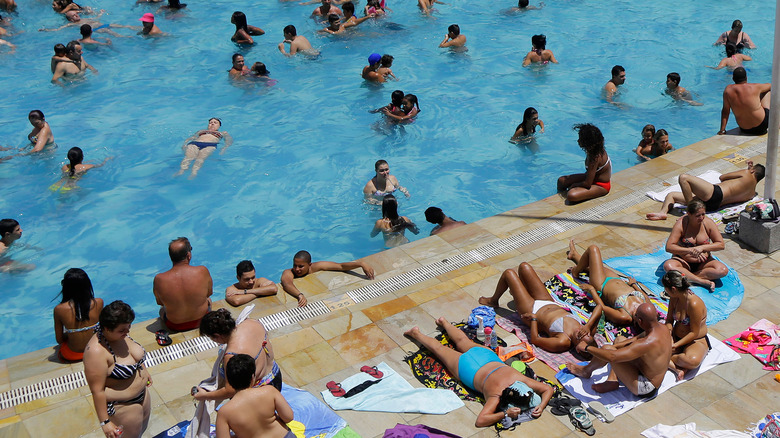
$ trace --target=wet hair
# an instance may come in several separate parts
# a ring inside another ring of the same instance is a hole
[[[380,61],[381,67],[391,67],[393,62],[394,58],[393,56],[388,54],[383,54]]]
[[[233,63],[235,63],[238,57],[243,57],[243,55],[239,53],[234,53],[231,58]]]
[[[398,204],[396,198],[392,194],[388,194],[384,196],[382,203],[382,214],[383,218],[389,219],[392,232],[393,231],[398,231],[403,225],[405,221],[399,216],[398,211]]]
[[[529,6],[529,0],[518,0],[518,8],[525,8]]]
[[[28,117],[29,118],[35,118],[41,120],[45,120],[45,117],[41,110],[33,110],[29,112]]]
[[[251,68],[251,72],[257,75],[261,76],[265,76],[270,74],[270,72],[266,67],[264,63],[260,62],[255,62]]]
[[[54,51],[55,55],[60,56],[61,56],[65,55],[66,51],[66,46],[63,44],[59,43],[54,46]]]
[[[742,21],[738,19],[732,22],[732,24],[731,28],[734,29],[738,27],[742,27],[743,25]]]
[[[620,76],[619,75],[620,73],[625,71],[624,67],[623,67],[620,65],[616,65],[611,69],[611,73],[612,77]]]
[[[256,364],[254,359],[250,356],[246,354],[236,354],[228,362],[225,368],[225,375],[228,382],[235,390],[242,390],[248,388],[252,385],[256,369]]]
[[[331,25],[338,22],[339,20],[339,16],[336,14],[329,14],[328,17],[328,21]]]
[[[444,220],[446,216],[443,212],[441,208],[431,206],[425,210],[425,217],[428,222],[440,225]]]
[[[188,5],[185,2],[184,4],[180,3],[180,0],[168,0],[168,7],[174,9],[179,9],[184,8]]]
[[[756,178],[757,182],[759,182],[764,178],[765,174],[765,166],[760,164],[756,164],[753,166],[754,172],[754,174]]]
[[[186,237],[180,237],[173,240],[169,244],[169,254],[170,258],[173,263],[177,263],[182,261],[186,259],[187,255],[192,249],[191,245],[189,241]],[[183,245],[174,245],[177,243],[181,243]]]
[[[90,279],[85,271],[79,268],[71,268],[67,270],[61,283],[62,288],[61,293],[62,297],[61,304],[72,301],[75,314],[76,321],[87,321],[89,318],[89,313],[91,305],[94,300],[94,293],[92,284]]]
[[[524,112],[522,122],[518,126],[515,131],[516,131],[521,127],[523,127],[523,132],[526,136],[535,132],[536,126],[531,120],[534,115],[538,115],[538,111],[532,107],[528,107]]]
[[[664,274],[661,280],[664,287],[671,289],[674,286],[677,290],[684,291],[689,289],[691,285],[682,273],[676,270],[670,270]]]
[[[452,33],[453,34],[457,37],[459,34],[460,36],[460,29],[458,25],[457,24],[453,24],[448,27],[448,33]]]
[[[132,308],[124,302],[120,300],[116,300],[103,308],[99,317],[99,321],[101,329],[108,330],[115,330],[119,325],[131,323],[135,320],[135,314]]]
[[[350,15],[354,15],[355,9],[355,4],[350,1],[347,2],[341,5],[342,12],[347,13],[348,11]]]
[[[75,171],[76,165],[81,164],[84,157],[82,149],[78,147],[73,147],[68,151],[67,156],[69,163],[69,176],[75,176]]]
[[[698,210],[703,209],[706,211],[706,207],[704,201],[698,198],[694,198],[687,204],[686,209],[687,213],[692,215],[695,214]]]
[[[294,260],[298,259],[302,260],[307,263],[311,263],[312,258],[309,252],[304,250],[299,250],[294,256]]]
[[[679,85],[681,81],[681,77],[679,73],[675,72],[670,72],[672,73],[667,74],[667,79],[669,79],[676,83],[678,85]]]
[[[244,273],[256,270],[254,266],[250,260],[244,260],[240,262],[239,262],[236,268],[237,277],[239,277]]]
[[[80,32],[83,38],[88,38],[91,34],[92,36],[92,27],[88,24],[84,24],[80,26]]]
[[[375,162],[375,171],[378,171],[379,167],[384,164],[388,164],[389,163],[385,160],[381,159]]]
[[[531,39],[533,47],[538,50],[541,51],[541,50],[545,50],[546,44],[546,35],[542,34],[538,34],[540,35],[533,35]]]
[[[657,130],[653,136],[653,140],[655,141],[657,141],[663,136],[667,136],[669,135],[667,131],[664,129],[659,129],[658,132]]]
[[[283,33],[286,34],[288,34],[292,36],[297,36],[297,31],[294,25],[288,25],[283,29]]]
[[[216,117],[213,117],[208,120],[210,122],[212,120],[216,120],[219,124],[221,128],[222,124],[221,119],[220,119]]]
[[[235,11],[231,17],[231,21],[235,26],[237,31],[242,29],[248,33],[248,28],[246,16],[243,12],[239,11]]]
[[[203,316],[201,320],[199,330],[201,336],[205,336],[212,337],[216,335],[227,336],[231,334],[236,327],[236,322],[230,313],[227,309],[222,308],[215,311],[210,311]]]
[[[725,46],[725,52],[727,57],[731,57],[737,53],[737,49],[736,45],[730,42],[727,42]]]
[[[523,394],[511,387],[506,387],[502,392],[499,398],[499,407],[502,410],[506,409],[510,404],[517,407],[528,407],[533,397],[533,390]]]
[[[0,220],[0,238],[4,238],[6,234],[12,233],[17,226],[19,226],[19,222],[17,220],[9,218],[4,219]]]
[[[587,154],[586,162],[590,162],[590,160],[595,158],[605,152],[604,143],[604,138],[600,130],[595,125],[588,123],[574,125],[573,129],[578,131],[580,146]]]
[[[747,80],[747,76],[746,71],[744,67],[737,67],[733,72],[733,79],[734,83],[739,83],[746,82]]]
[[[402,90],[396,90],[392,92],[391,97],[391,101],[394,105],[399,106],[400,106],[401,102],[404,97],[404,94]]]
[[[646,131],[650,131],[651,133],[651,137],[654,137],[656,130],[653,124],[648,124],[643,127],[641,132],[643,136]]]
[[[412,106],[417,108],[417,109],[419,113],[420,109],[418,101],[417,96],[413,94],[405,94],[404,99],[409,101],[412,105]]]

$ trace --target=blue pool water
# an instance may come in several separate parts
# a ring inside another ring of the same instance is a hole
[[[383,157],[413,197],[401,200],[400,211],[422,226],[421,238],[431,230],[422,213],[430,205],[438,205],[454,218],[471,222],[553,194],[556,176],[582,170],[584,155],[576,144],[575,123],[593,122],[603,130],[615,172],[637,164],[633,151],[646,122],[667,129],[676,148],[713,135],[718,129],[722,90],[732,77],[703,67],[717,64],[723,51],[711,44],[738,17],[759,47],[748,65],[750,81],[770,81],[773,2],[726,2],[631,2],[549,1],[543,9],[516,15],[502,13],[513,1],[485,3],[450,0],[430,17],[420,16],[414,1],[388,0],[393,12],[385,21],[367,22],[349,36],[327,37],[314,34],[319,25],[306,18],[314,6],[275,2],[192,2],[186,14],[168,19],[158,16],[158,27],[172,35],[155,39],[114,38],[114,47],[85,51],[85,58],[100,71],[83,82],[62,87],[50,85],[49,59],[54,44],[77,38],[77,27],[55,32],[37,32],[38,27],[53,27],[64,23],[45,0],[22,1],[13,21],[19,34],[10,38],[18,47],[16,55],[2,53],[4,99],[0,99],[0,146],[23,147],[26,143],[28,110],[41,109],[46,115],[59,146],[55,151],[0,163],[0,216],[17,218],[25,231],[13,258],[38,265],[32,273],[1,276],[0,358],[53,345],[51,315],[63,273],[70,267],[82,267],[91,275],[97,296],[128,301],[142,320],[157,316],[151,278],[170,266],[165,246],[173,237],[188,236],[193,244],[193,262],[211,269],[217,300],[234,280],[236,262],[252,258],[259,274],[277,281],[296,250],[307,248],[316,259],[352,260],[384,249],[380,238],[368,238],[379,211],[362,203],[361,188],[373,174],[373,161]],[[212,116],[220,116],[236,143],[223,155],[213,154],[194,181],[172,178],[182,157],[181,143]],[[46,188],[56,181],[69,147],[82,147],[89,163],[112,157],[106,166],[89,172],[72,193],[53,193]],[[395,88],[418,95],[422,111],[416,123],[401,127],[388,126],[369,110],[386,104]],[[272,87],[237,85],[227,79],[231,53],[239,50],[250,64],[262,60],[279,83]],[[319,60],[287,59],[277,52],[284,25],[292,23],[323,52]],[[394,54],[398,82],[372,87],[361,80],[359,72],[372,51]],[[507,143],[526,106],[536,106],[547,127],[533,150]],[[138,18],[158,6],[131,6],[127,0],[82,0],[81,5],[108,9],[101,23],[139,24]],[[254,47],[240,49],[230,42],[232,11],[243,10],[252,24],[267,30]],[[544,33],[561,64],[538,68],[520,67],[534,33]],[[678,70],[703,107],[680,104],[663,94],[666,73]],[[605,104],[599,92],[617,62],[628,70],[620,98],[628,109]],[[468,53],[452,53],[437,47],[450,23],[459,23],[468,40]]]

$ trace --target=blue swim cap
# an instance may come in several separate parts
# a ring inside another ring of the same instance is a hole
[[[381,55],[377,53],[371,53],[373,54],[369,55],[368,60],[369,64],[375,64],[380,62],[381,60]]]

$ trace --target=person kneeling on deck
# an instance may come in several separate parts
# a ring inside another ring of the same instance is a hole
[[[592,372],[609,363],[611,369],[606,381],[591,385],[594,391],[601,393],[617,390],[621,382],[633,394],[642,398],[649,398],[655,396],[664,379],[672,354],[672,339],[669,329],[657,320],[657,312],[653,304],[645,303],[636,308],[635,320],[644,333],[629,339],[618,337],[612,345],[606,345],[600,348],[593,347],[581,341],[577,346],[578,351],[591,354],[594,358],[587,365],[565,364],[569,371],[576,376],[590,378]]]
[[[207,268],[203,266],[191,266],[192,248],[187,238],[179,237],[169,243],[169,255],[173,265],[171,269],[155,276],[153,284],[153,292],[157,302],[161,307],[160,316],[165,326],[172,331],[186,331],[200,327],[201,318],[210,310],[213,285],[212,279]]]
[[[303,249],[295,254],[292,268],[284,270],[281,279],[281,283],[285,292],[298,300],[298,307],[303,307],[308,303],[302,292],[300,292],[294,284],[294,279],[305,277],[306,275],[320,271],[339,271],[343,272],[350,271],[357,268],[361,268],[368,279],[374,279],[374,270],[366,262],[356,261],[339,263],[328,261],[320,261],[312,263],[310,253]]]
[[[295,434],[285,425],[294,419],[293,410],[278,390],[272,386],[251,387],[253,382],[256,371],[255,362],[251,356],[244,354],[238,354],[227,363],[226,370],[226,377],[229,384],[237,391],[230,401],[219,409],[216,421],[216,432],[217,438],[227,438],[233,436],[237,438],[254,437],[295,438]]]
[[[513,420],[529,411],[532,418],[539,418],[553,394],[553,387],[527,377],[515,369],[503,363],[493,351],[486,347],[471,341],[462,331],[451,324],[444,318],[438,318],[435,323],[443,329],[456,349],[446,347],[434,338],[422,334],[416,326],[407,331],[405,335],[418,342],[431,351],[443,364],[451,375],[468,387],[482,393],[485,400],[484,407],[478,415],[475,423],[476,427],[488,427],[508,417]],[[529,400],[527,396],[529,389],[533,391]]]
[[[240,306],[249,302],[258,297],[276,295],[278,290],[277,285],[273,282],[265,278],[256,278],[255,268],[250,260],[243,260],[237,265],[236,269],[238,282],[228,287],[225,292],[226,302],[233,306]]]

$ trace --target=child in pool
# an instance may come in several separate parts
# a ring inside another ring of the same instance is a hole
[[[654,125],[650,124],[644,126],[641,132],[642,136],[642,139],[639,143],[635,151],[639,158],[646,161],[651,159],[652,157],[646,156],[653,153],[654,141],[654,136],[656,132]]]

